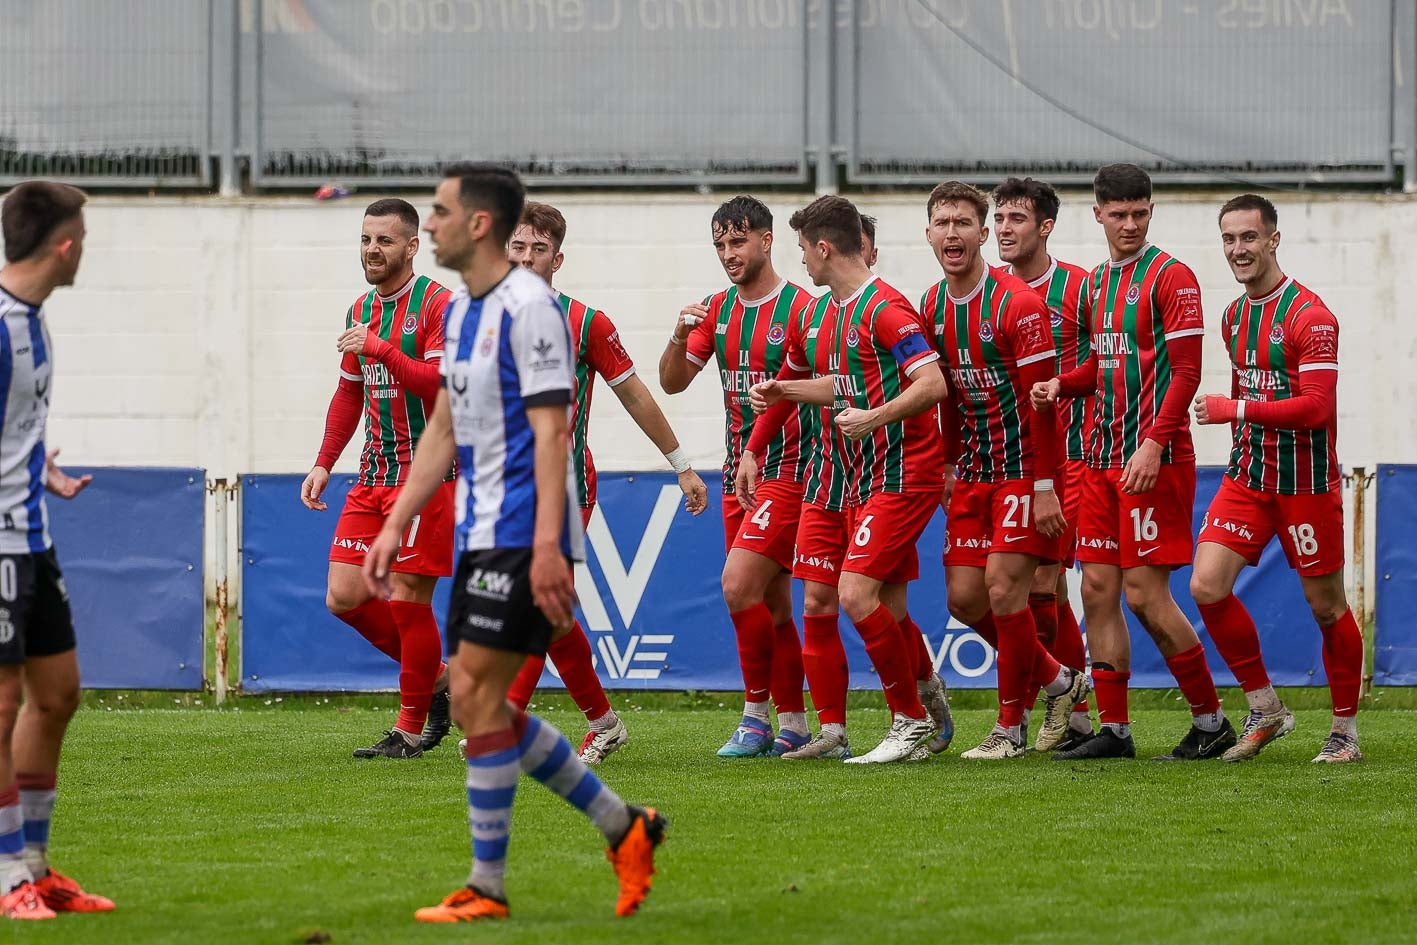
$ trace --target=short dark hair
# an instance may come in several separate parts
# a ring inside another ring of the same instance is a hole
[[[1276,208],[1270,200],[1257,194],[1247,193],[1232,198],[1223,204],[1218,215],[1218,223],[1227,214],[1234,211],[1243,211],[1247,210],[1258,211],[1262,220],[1271,232],[1277,229],[1278,217]]]
[[[489,211],[493,218],[492,234],[501,244],[509,240],[521,216],[525,199],[525,188],[516,172],[507,166],[480,162],[460,162],[445,166],[443,173],[444,179],[453,178],[459,179],[459,198],[465,207]]]
[[[846,198],[836,195],[823,195],[793,214],[789,222],[792,229],[800,233],[812,244],[824,239],[838,251],[848,256],[858,256],[863,252],[862,231],[862,218],[856,207]]]
[[[749,195],[738,195],[720,205],[713,215],[711,222],[712,231],[716,234],[734,230],[748,232],[773,229],[773,218],[771,212],[763,202]]]
[[[533,201],[526,201],[517,226],[529,226],[534,232],[548,236],[555,245],[557,252],[565,238],[567,227],[564,217],[558,209],[547,204]]]
[[[0,206],[0,231],[3,231],[4,255],[7,262],[20,262],[36,254],[59,226],[79,217],[87,198],[83,191],[70,185],[51,181],[35,180],[20,183],[10,190]]]
[[[988,214],[988,200],[979,189],[969,184],[958,181],[946,181],[934,186],[927,200],[927,218],[933,215],[933,210],[938,204],[946,202],[965,203],[970,205],[975,209],[980,225],[984,225]]]
[[[379,217],[396,216],[416,234],[420,223],[419,215],[411,203],[400,198],[385,198],[374,201],[365,209],[365,216]]]
[[[874,244],[876,239],[877,227],[877,220],[872,216],[861,214],[861,228],[865,238],[869,240]]]
[[[1026,203],[1030,204],[1038,221],[1056,220],[1060,207],[1060,201],[1054,188],[1048,183],[1031,178],[1009,177],[996,188],[993,195],[996,208],[1008,203]]]
[[[1152,179],[1144,170],[1135,164],[1125,163],[1103,165],[1096,173],[1093,184],[1095,197],[1098,204],[1152,199]]]

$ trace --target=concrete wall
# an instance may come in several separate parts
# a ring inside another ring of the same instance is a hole
[[[78,286],[55,294],[49,306],[58,367],[50,438],[72,464],[197,464],[216,474],[306,471],[317,449],[338,362],[334,346],[347,307],[365,288],[356,255],[362,209],[374,193],[322,205],[304,199],[98,198],[88,208],[89,239]],[[1417,461],[1417,326],[1403,291],[1417,275],[1417,203],[1398,196],[1292,196],[1279,199],[1284,268],[1326,298],[1342,322],[1339,451],[1344,464]],[[721,196],[608,194],[538,196],[562,207],[570,226],[558,287],[611,314],[650,388],[657,392],[656,363],[679,307],[725,284],[708,236],[708,219]],[[1216,325],[1225,304],[1238,293],[1219,250],[1214,212],[1225,195],[1162,195],[1152,233],[1153,241],[1193,266],[1201,281],[1209,324]],[[870,195],[858,202],[880,220],[880,274],[911,297],[940,277],[924,240],[923,195]],[[714,373],[706,372],[686,393],[660,401],[700,469],[721,462],[722,401]],[[590,441],[603,470],[664,468],[663,460],[627,419],[615,398],[604,391],[596,400]],[[1086,193],[1067,194],[1052,247],[1057,257],[1088,266],[1104,258],[1105,248]],[[769,201],[778,219],[776,262],[784,276],[804,279],[787,216],[807,199],[793,193]],[[1227,367],[1217,335],[1209,336],[1203,390],[1229,391]],[[1196,436],[1202,463],[1222,463],[1229,449],[1226,431],[1209,427]],[[435,267],[425,248],[419,270],[454,285],[457,277]],[[350,446],[340,468],[352,469],[358,448]]]

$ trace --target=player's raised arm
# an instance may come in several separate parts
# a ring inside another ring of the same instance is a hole
[[[714,351],[712,329],[713,323],[705,300],[686,305],[677,316],[674,329],[659,361],[659,378],[662,389],[669,394],[676,394],[685,390],[712,356]]]

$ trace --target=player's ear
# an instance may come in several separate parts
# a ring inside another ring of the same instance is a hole
[[[773,240],[773,234],[770,229],[764,231],[762,238],[764,251],[770,253],[772,248]]]
[[[1095,221],[1099,224],[1102,224],[1103,220],[1101,206],[1095,204],[1093,208]]]
[[[411,261],[416,257],[420,244],[420,239],[416,233],[410,240],[406,249],[406,260]]]
[[[988,226],[981,226],[979,239],[979,243],[981,246],[985,244],[989,238],[990,230]]]
[[[1278,250],[1281,240],[1281,231],[1276,230],[1271,234],[1270,243],[1270,249],[1272,253]]]
[[[558,250],[553,259],[552,269],[553,273],[559,271],[564,261],[564,254]]]
[[[1051,233],[1054,227],[1056,221],[1051,219],[1043,221],[1040,226],[1039,229],[1040,236],[1047,238]]]

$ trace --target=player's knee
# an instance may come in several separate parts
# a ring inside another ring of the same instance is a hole
[[[1199,605],[1206,605],[1213,604],[1225,599],[1230,593],[1231,589],[1219,575],[1197,570],[1193,572],[1190,584],[1190,593],[1195,602]]]
[[[327,589],[326,606],[331,614],[338,615],[345,613],[358,607],[362,602],[351,595],[332,588]]]
[[[833,589],[825,586],[812,584],[804,592],[804,615],[813,616],[833,615],[838,611],[839,603],[837,595]]]
[[[1319,627],[1323,628],[1330,627],[1339,620],[1348,609],[1348,605],[1345,596],[1341,594],[1336,595],[1325,589],[1305,587],[1306,599],[1316,622]]]
[[[762,591],[756,582],[736,569],[728,568],[723,571],[721,582],[724,601],[730,613],[735,613],[753,606],[762,601]]]
[[[879,595],[866,587],[860,587],[853,585],[849,585],[840,589],[840,607],[853,622],[859,622],[869,617],[877,608],[880,604]]]
[[[1114,583],[1084,571],[1081,589],[1081,593],[1085,608],[1090,609],[1097,607],[1114,607],[1118,596],[1118,589]]]
[[[948,595],[948,609],[952,617],[958,621],[968,626],[973,626],[979,622],[989,610],[989,605],[987,596],[959,593]]]
[[[989,609],[995,614],[1009,614],[1018,612],[1026,607],[1028,590],[1027,586],[1019,586],[1010,581],[999,579],[987,581],[987,590]]]
[[[66,724],[77,711],[81,698],[80,687],[76,684],[59,688],[49,688],[45,692],[32,694],[25,702],[25,710],[37,713],[43,723],[47,725]]]

